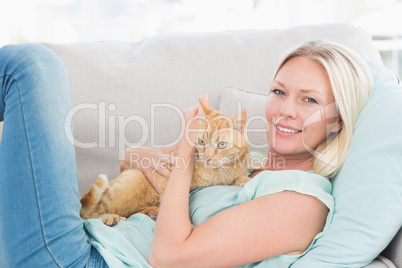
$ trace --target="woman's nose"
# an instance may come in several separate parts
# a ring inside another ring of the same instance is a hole
[[[296,106],[296,102],[290,99],[286,99],[282,104],[280,111],[280,115],[285,117],[289,117],[293,119],[295,119],[297,115]]]

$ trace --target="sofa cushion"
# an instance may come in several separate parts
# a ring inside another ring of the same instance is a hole
[[[283,51],[303,41],[314,39],[328,39],[342,43],[378,62],[382,61],[378,52],[372,44],[370,35],[362,29],[349,24],[325,24],[295,27],[283,30],[246,30],[209,33],[160,35],[135,43],[109,41],[105,42],[62,44],[49,43],[45,45],[51,49],[60,57],[66,68],[71,90],[71,102],[74,109],[73,123],[77,157],[77,165],[80,178],[79,189],[81,194],[88,190],[100,172],[112,179],[118,175],[120,160],[126,147],[146,145],[151,146],[165,146],[178,140],[180,132],[179,111],[197,103],[197,98],[206,93],[210,95],[211,107],[218,108],[218,93],[222,88],[234,87],[265,94],[270,84],[276,67],[280,62]]]
[[[330,227],[322,238],[318,240],[307,254],[292,266],[296,268],[301,267],[362,267],[371,263],[388,244],[399,230],[402,224],[402,134],[402,87],[398,78],[383,66],[369,61],[369,65],[373,74],[375,86],[373,92],[358,118],[350,147],[343,167],[333,180],[333,194],[335,201],[335,210]]]
[[[399,230],[402,224],[402,135],[397,134],[402,132],[402,88],[397,77],[381,65],[368,61],[370,67],[374,77],[375,86],[373,92],[360,115],[355,128],[352,143],[347,155],[345,163],[340,172],[333,180],[333,194],[335,201],[335,211],[330,227],[324,235],[313,245],[312,250],[291,267],[362,267],[372,262],[388,244]],[[226,88],[221,91],[219,108],[224,112],[233,113],[238,105],[248,110],[249,119],[263,115],[265,110],[258,106],[265,104],[266,95],[249,92],[233,88]],[[259,129],[266,126],[262,121],[256,121]]]

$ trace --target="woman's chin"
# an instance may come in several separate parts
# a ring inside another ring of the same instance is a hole
[[[283,157],[290,156],[296,156],[302,154],[309,154],[309,153],[302,145],[301,149],[300,147],[286,146],[286,145],[284,146],[277,146],[273,148],[271,148],[270,152],[274,154],[279,155]]]

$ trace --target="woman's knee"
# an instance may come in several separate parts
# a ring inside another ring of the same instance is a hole
[[[62,63],[55,53],[42,45],[38,44],[20,44],[18,45],[10,45],[0,48],[0,121],[4,120],[3,115],[5,108],[5,103],[6,97],[16,94],[15,96],[35,96],[35,98],[23,98],[26,99],[35,99],[39,100],[50,99],[61,99],[59,98],[69,99],[69,91],[66,72]]]
[[[0,65],[1,71],[0,76],[8,75],[12,75],[16,78],[21,75],[28,72],[31,75],[45,75],[50,72],[64,72],[64,68],[62,63],[55,53],[41,44],[31,43],[26,44],[8,45],[1,48],[0,51]]]

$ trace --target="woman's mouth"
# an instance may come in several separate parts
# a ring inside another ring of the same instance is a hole
[[[303,132],[300,130],[292,129],[277,125],[275,125],[275,127],[277,131],[278,134],[281,134],[287,136],[293,135],[299,133]]]

